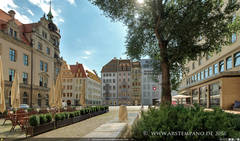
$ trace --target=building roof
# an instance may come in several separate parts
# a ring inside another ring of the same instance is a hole
[[[117,72],[118,60],[119,59],[113,59],[105,65],[103,67],[101,71],[102,72]]]
[[[32,28],[33,24],[24,24],[22,23],[18,20],[14,18],[14,21],[18,27],[20,32],[19,35],[19,36],[25,44],[31,45],[30,44],[30,42],[24,34],[24,33],[28,33],[32,31]],[[7,13],[1,9],[0,10],[0,30],[5,30],[3,29],[7,28],[8,21],[9,23],[12,19],[13,21],[13,19],[9,13]]]
[[[75,77],[81,77],[86,78],[87,76],[82,64],[78,64],[78,63],[75,65],[70,65],[71,70]]]

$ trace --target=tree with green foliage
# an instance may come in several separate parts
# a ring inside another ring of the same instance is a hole
[[[237,0],[159,0],[88,0],[93,4],[99,7],[104,12],[105,16],[109,17],[114,21],[119,21],[124,23],[128,28],[128,33],[126,39],[127,54],[133,59],[139,59],[144,55],[148,55],[155,59],[159,60],[160,62],[159,66],[162,74],[162,97],[161,99],[163,103],[171,103],[171,79],[175,76],[179,76],[179,74],[184,67],[186,61],[195,59],[203,53],[209,53],[222,50],[220,48],[230,43],[229,38],[235,32],[239,30],[239,20],[238,16],[233,22],[234,15],[240,6]]]

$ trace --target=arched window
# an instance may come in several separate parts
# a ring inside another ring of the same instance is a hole
[[[28,104],[28,96],[27,92],[24,92],[23,95],[23,104]]]
[[[40,93],[38,95],[38,106],[41,107],[41,103],[42,97]]]

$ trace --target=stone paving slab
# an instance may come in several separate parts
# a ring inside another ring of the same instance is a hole
[[[92,132],[88,134],[85,136],[83,137],[86,138],[117,138],[121,137],[122,134],[127,127],[127,123],[107,123],[105,124],[104,124],[97,128]]]
[[[118,117],[118,116],[116,117],[112,120],[107,123],[104,124],[97,128],[93,131],[85,136],[83,137],[86,138],[117,138],[124,137],[129,135],[131,131],[131,128],[134,123],[139,117],[139,111],[128,111],[128,120],[125,122],[119,122]]]
[[[107,131],[111,132],[109,131],[115,132],[119,132],[121,128],[125,127],[127,124],[125,123],[107,123],[105,124],[104,124],[94,130],[94,131],[98,131],[109,132]]]

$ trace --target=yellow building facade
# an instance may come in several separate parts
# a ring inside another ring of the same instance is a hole
[[[11,92],[11,87],[12,83],[15,73],[18,73],[20,78],[20,92],[21,104],[27,104],[33,107],[48,107],[48,96],[50,88],[56,77],[61,65],[61,59],[59,56],[59,41],[61,37],[59,31],[56,26],[52,21],[51,13],[48,14],[48,18],[43,16],[38,23],[23,24],[15,18],[15,13],[12,9],[7,13],[0,9],[0,55],[3,61],[3,71],[5,82],[5,90],[6,106],[10,108]]]

